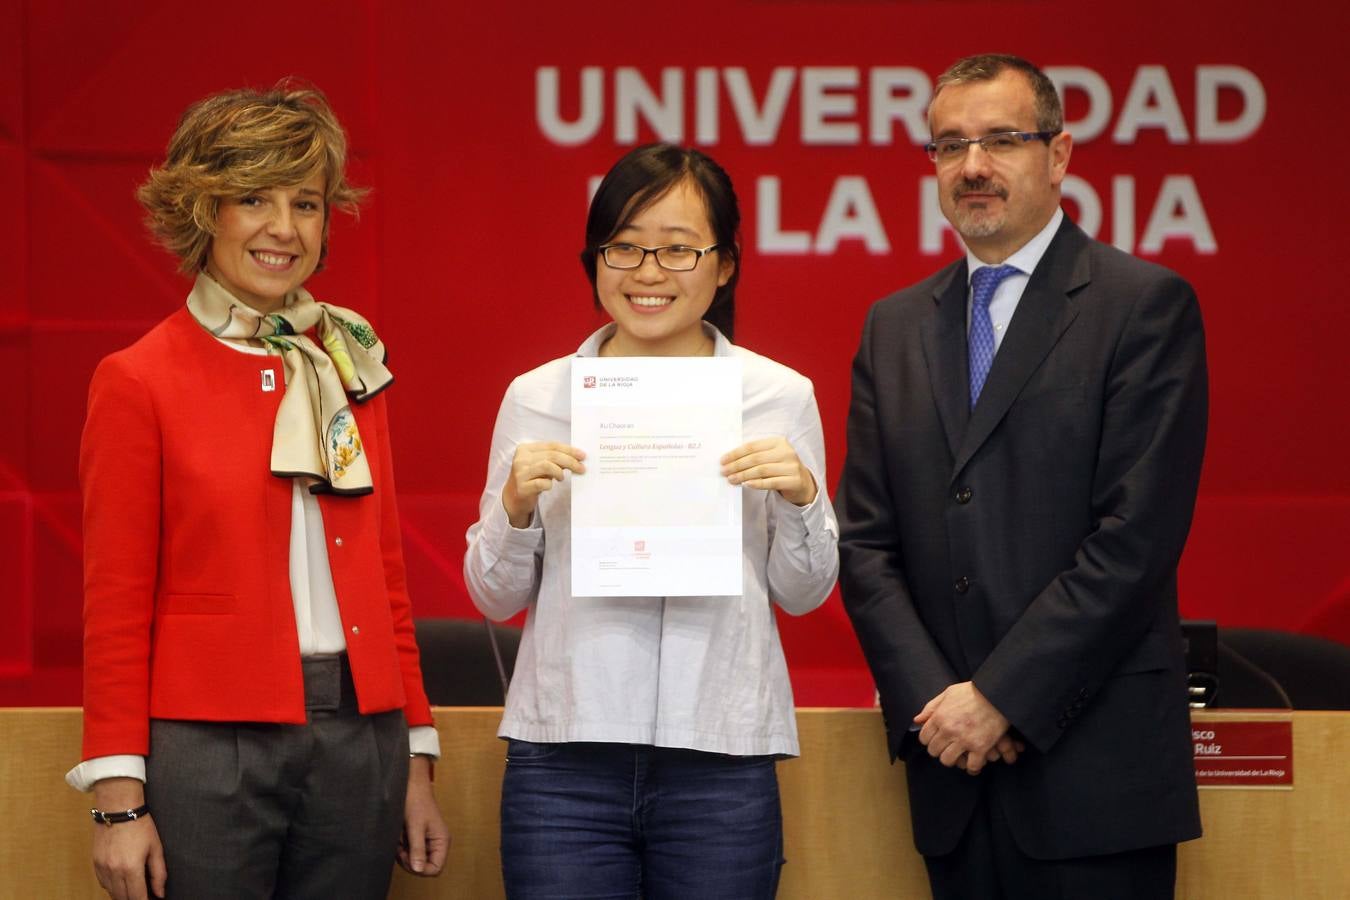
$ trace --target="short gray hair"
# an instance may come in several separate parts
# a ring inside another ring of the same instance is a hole
[[[1023,58],[1007,54],[981,54],[963,58],[954,63],[938,77],[933,94],[933,101],[945,86],[993,80],[1009,69],[1020,72],[1026,76],[1033,90],[1036,121],[1036,128],[1041,131],[1058,132],[1063,128],[1063,114],[1062,105],[1053,83],[1038,67]]]

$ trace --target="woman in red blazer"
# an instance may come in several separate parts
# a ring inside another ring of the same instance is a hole
[[[436,875],[444,861],[449,838],[432,796],[429,770],[439,748],[422,684],[401,550],[383,389],[391,382],[381,341],[355,312],[316,301],[302,286],[326,256],[330,210],[354,211],[361,195],[345,179],[346,137],[321,93],[283,83],[270,92],[234,91],[207,98],[185,112],[165,159],[138,192],[151,229],[196,280],[185,305],[131,346],[102,360],[92,381],[79,465],[84,502],[85,631],[84,760],[66,780],[94,794],[94,863],[100,882],[112,896],[249,897],[385,897],[394,857],[415,874]]]

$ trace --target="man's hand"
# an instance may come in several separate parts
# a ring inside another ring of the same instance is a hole
[[[962,682],[950,686],[927,703],[913,721],[920,726],[919,739],[931,755],[948,767],[960,765],[970,774],[978,774],[990,759],[990,752],[997,750],[999,758],[1007,759],[1010,751],[1014,761],[1017,746],[1008,736],[1009,722],[978,690],[972,682]]]
[[[167,873],[162,845],[150,814],[138,819],[109,826],[93,823],[93,863],[99,883],[114,900],[147,900],[150,892],[157,897],[164,897]],[[93,797],[96,808],[108,812],[119,812],[136,808],[144,804],[143,782],[129,778],[102,779],[95,784]]]
[[[431,761],[427,756],[415,755],[410,762],[404,817],[404,830],[397,857],[399,865],[411,874],[427,877],[438,875],[444,866],[450,842],[450,835],[436,804],[431,781]]]
[[[1021,753],[1025,752],[1025,743],[1012,737],[1010,733],[1005,733],[996,743],[986,755],[986,761],[991,762],[1002,761],[1008,764],[1015,763]]]

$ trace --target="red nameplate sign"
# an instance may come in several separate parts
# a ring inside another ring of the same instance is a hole
[[[1215,721],[1193,721],[1192,732],[1197,783],[1201,787],[1274,787],[1293,788],[1293,772],[1292,721]]]

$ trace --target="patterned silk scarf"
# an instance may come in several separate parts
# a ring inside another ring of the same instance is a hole
[[[358,402],[368,400],[394,380],[384,365],[385,348],[368,322],[352,310],[317,301],[302,287],[289,296],[280,312],[263,315],[235,298],[205,272],[200,273],[186,303],[196,320],[215,337],[228,341],[260,341],[283,360],[286,389],[277,412],[271,456],[271,473],[281,477],[300,477],[310,480],[310,491],[359,495],[373,492],[371,473],[348,397]],[[304,333],[313,329],[322,347]]]

